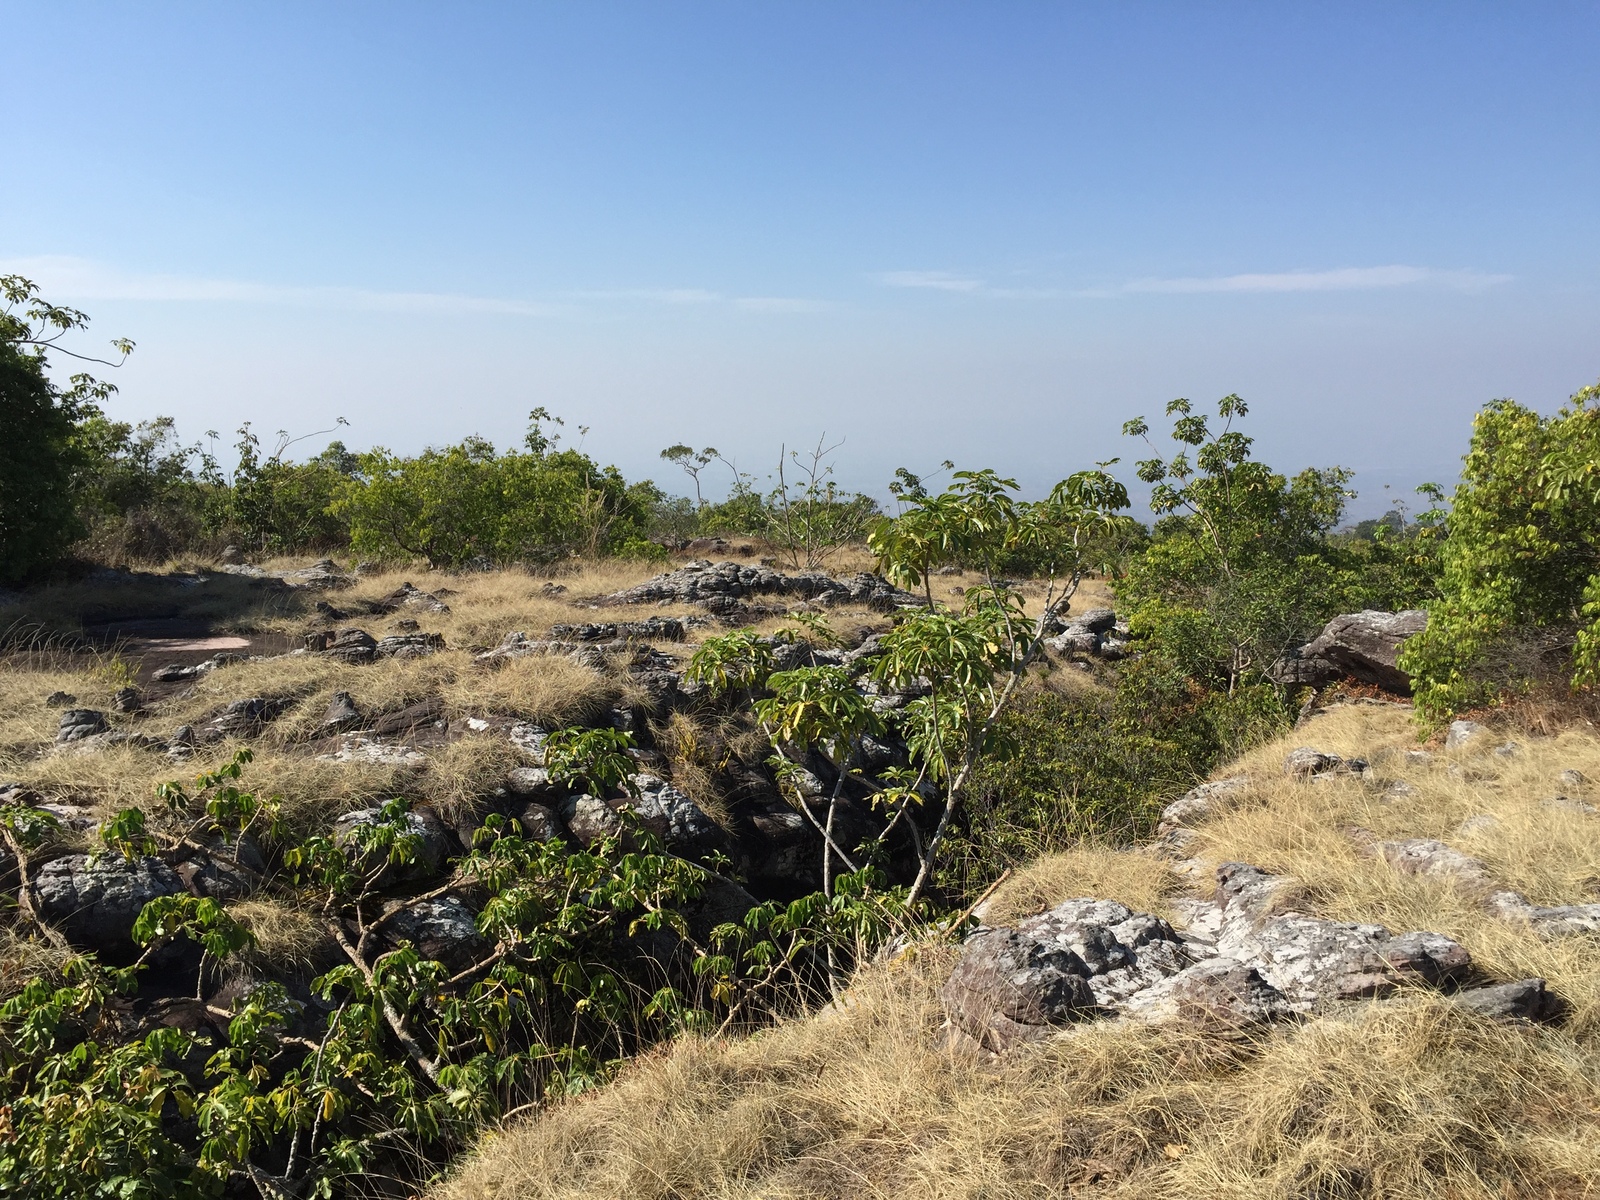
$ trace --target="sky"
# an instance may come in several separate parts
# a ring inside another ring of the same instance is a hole
[[[1033,493],[1096,461],[1142,453],[1119,429],[1176,397],[1245,396],[1259,455],[1282,470],[1339,464],[1358,471],[1355,515],[1374,515],[1416,482],[1452,479],[1480,405],[1506,395],[1548,412],[1600,374],[1600,5],[1584,4],[802,3],[16,3],[0,0],[0,78],[8,115],[0,205],[0,265],[92,316],[80,350],[125,335],[139,347],[113,379],[119,420],[172,414],[188,439],[239,427],[312,435],[344,417],[347,444],[412,452],[476,433],[509,447],[537,405],[564,417],[567,440],[628,473],[689,490],[657,453],[674,442],[716,446],[741,469],[763,477],[786,448],[833,442],[840,480],[879,495],[895,467],[997,467]]]

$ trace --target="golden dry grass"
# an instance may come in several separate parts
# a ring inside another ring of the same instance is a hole
[[[1401,877],[1357,846],[1355,825],[1385,837],[1439,836],[1483,856],[1500,878],[1544,902],[1588,899],[1600,874],[1600,819],[1542,805],[1567,767],[1600,780],[1600,741],[1583,732],[1523,741],[1519,755],[1492,755],[1498,736],[1429,764],[1410,764],[1396,753],[1418,744],[1407,710],[1355,706],[1336,709],[1241,761],[1257,784],[1199,831],[1207,860],[1243,859],[1299,879],[1298,903],[1329,916],[1446,932],[1463,942],[1489,977],[1543,976],[1573,1009],[1562,1027],[1489,1024],[1424,993],[1363,1005],[1244,1041],[1216,1041],[1186,1029],[1104,1021],[987,1063],[947,1050],[937,994],[954,952],[936,946],[862,974],[840,1007],[744,1038],[682,1040],[629,1066],[614,1084],[492,1135],[435,1193],[436,1200],[498,1200],[837,1197],[951,1198],[1008,1196],[1402,1198],[1582,1197],[1600,1189],[1600,943],[1586,937],[1547,941],[1482,914],[1476,897],[1442,881]],[[992,900],[988,920],[1008,920],[1077,895],[1108,896],[1159,913],[1177,887],[1174,872],[1149,853],[1085,848],[1040,860],[1011,878]],[[1284,754],[1300,745],[1379,758],[1379,780],[1291,781],[1280,772]],[[1452,833],[1463,818],[1491,812],[1503,825],[1471,842]],[[1385,801],[1384,786],[1402,777],[1417,794]]]
[[[320,919],[314,914],[276,899],[256,898],[228,904],[228,913],[253,935],[254,941],[239,956],[247,966],[267,969],[279,974],[300,975],[314,974],[337,954],[337,948]]]

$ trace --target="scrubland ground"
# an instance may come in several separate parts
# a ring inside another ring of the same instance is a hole
[[[1600,741],[1589,728],[1517,740],[1514,751],[1495,754],[1499,736],[1413,762],[1418,728],[1404,705],[1338,706],[1221,772],[1254,781],[1197,832],[1206,865],[1243,860],[1299,881],[1279,902],[1323,916],[1441,932],[1466,945],[1486,979],[1543,978],[1568,1007],[1560,1025],[1494,1024],[1426,992],[1356,1004],[1251,1036],[1218,1037],[1178,1027],[1107,1020],[1069,1027],[1051,1041],[987,1060],[949,1049],[938,993],[956,951],[928,944],[863,972],[838,1006],[743,1039],[683,1039],[632,1064],[615,1083],[492,1136],[436,1194],[437,1200],[588,1197],[662,1198],[1113,1196],[1122,1197],[1580,1197],[1600,1193],[1600,942],[1587,936],[1550,939],[1484,913],[1479,896],[1447,879],[1399,875],[1365,847],[1377,838],[1434,837],[1482,858],[1498,882],[1544,904],[1593,900],[1600,891],[1600,815],[1584,811],[1568,770],[1600,781]],[[1040,859],[1010,878],[985,911],[997,925],[1077,896],[1103,897],[1162,914],[1177,896],[1204,891],[1209,872],[1181,873],[1150,851],[1085,848]],[[1301,745],[1373,761],[1372,777],[1287,778],[1281,768],[1286,751]]]

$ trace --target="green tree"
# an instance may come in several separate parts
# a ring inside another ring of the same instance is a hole
[[[1556,414],[1547,418],[1509,399],[1493,401],[1477,415],[1460,482],[1454,494],[1442,548],[1441,596],[1429,608],[1429,626],[1404,646],[1399,664],[1413,676],[1419,708],[1433,720],[1463,709],[1493,701],[1505,690],[1519,688],[1549,666],[1537,661],[1543,648],[1580,686],[1600,683],[1600,403],[1599,385],[1582,389]]]
[[[57,559],[85,531],[74,504],[74,477],[85,456],[78,439],[78,422],[99,414],[98,405],[115,390],[86,374],[74,374],[67,389],[57,388],[47,373],[51,352],[113,366],[121,364],[84,355],[62,346],[61,337],[86,327],[89,319],[82,312],[43,301],[35,284],[19,275],[0,275],[0,429],[5,433],[0,439],[0,580],[17,582]],[[126,358],[134,344],[120,339],[112,344]]]

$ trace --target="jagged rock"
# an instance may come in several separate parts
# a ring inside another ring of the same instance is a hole
[[[343,732],[359,726],[363,719],[363,715],[350,694],[340,690],[333,695],[322,719],[321,728],[328,732]]]
[[[457,848],[454,836],[431,808],[421,806],[406,812],[403,817],[404,835],[417,838],[413,862],[390,868],[387,878],[396,881],[425,881],[438,875]],[[360,855],[359,831],[383,821],[382,809],[366,808],[346,813],[335,822],[333,832],[334,841],[354,857]],[[375,851],[366,866],[375,866],[388,851]]]
[[[436,697],[430,697],[376,718],[371,725],[371,732],[378,736],[389,736],[403,734],[419,727],[440,720],[444,713],[443,699]]]
[[[1504,920],[1525,923],[1542,936],[1553,937],[1600,932],[1600,903],[1547,906],[1534,905],[1518,892],[1508,890],[1494,893],[1488,898],[1487,907],[1492,914]]]
[[[375,660],[376,654],[377,640],[364,630],[356,628],[340,630],[333,639],[326,644],[323,653],[351,664],[366,664]]]
[[[445,647],[444,637],[436,633],[407,633],[387,636],[377,641],[373,650],[375,658],[386,658],[408,659],[424,657],[438,652]]]
[[[68,707],[76,703],[77,697],[64,691],[57,690],[49,694],[45,699],[45,703],[48,707],[57,708],[63,708]]]
[[[552,780],[549,771],[542,767],[517,767],[508,772],[505,787],[512,795],[530,798],[547,798],[558,795],[563,789]]]
[[[246,661],[248,656],[230,652],[221,652],[202,662],[190,665],[170,664],[157,669],[152,675],[152,679],[157,682],[179,682],[198,678],[224,666]]]
[[[544,804],[534,802],[524,805],[517,816],[517,821],[524,836],[536,841],[558,840],[562,838],[562,828],[554,812]]]
[[[1279,895],[1286,890],[1292,881],[1282,876],[1273,875],[1250,864],[1232,862],[1222,864],[1216,869],[1217,891],[1217,903],[1229,916],[1253,921],[1262,919],[1271,912]]]
[[[1340,755],[1319,751],[1310,747],[1298,747],[1285,757],[1283,770],[1286,775],[1299,778],[1309,778],[1313,776],[1342,772],[1349,769],[1345,759]]]
[[[542,727],[527,723],[516,723],[509,728],[507,736],[513,745],[537,764],[543,765],[545,748],[550,732]]]
[[[1401,874],[1450,878],[1466,885],[1483,886],[1489,883],[1488,867],[1481,860],[1458,851],[1437,840],[1420,838],[1379,843],[1377,848],[1382,857]]]
[[[1097,1005],[1112,1009],[1138,991],[1189,966],[1194,960],[1167,922],[1150,914],[1136,913],[1117,902],[1084,898],[1067,901],[1046,912],[1018,923],[1016,932],[1047,946],[1072,952],[1084,966]]]
[[[131,939],[132,926],[146,903],[159,897],[180,894],[185,890],[175,872],[158,858],[145,857],[128,860],[119,855],[105,854],[94,860],[85,855],[71,855],[46,862],[35,877],[34,894],[41,917],[59,927],[73,945],[103,954],[111,961],[126,962],[137,956],[139,949]]]
[[[713,601],[736,601],[753,595],[774,594],[796,596],[824,605],[847,602],[862,604],[879,611],[891,611],[898,607],[917,604],[915,597],[890,585],[883,577],[864,573],[838,580],[817,571],[786,576],[768,567],[726,561],[714,564],[707,560],[694,560],[681,568],[601,599],[601,604],[632,604],[670,602],[706,604]]]
[[[1200,961],[1130,997],[1124,1009],[1128,1015],[1151,1020],[1180,1020],[1211,1029],[1240,1029],[1292,1016],[1295,1010],[1286,997],[1262,977],[1254,966],[1228,958],[1211,958]]]
[[[125,687],[116,691],[113,696],[112,706],[115,713],[130,714],[138,713],[142,707],[142,695],[139,689],[135,687]]]
[[[1546,981],[1541,978],[1530,978],[1517,981],[1462,990],[1452,997],[1453,1004],[1468,1011],[1493,1020],[1542,1022],[1557,1019],[1565,1007],[1554,994],[1548,991]]]
[[[284,573],[280,577],[291,586],[315,590],[327,590],[351,587],[355,581],[353,577],[340,571],[332,559],[321,559],[309,567]]]
[[[375,602],[374,606],[381,611],[393,611],[401,608],[442,613],[450,612],[449,606],[437,596],[417,588],[408,581],[402,584],[400,588]]]
[[[646,639],[678,642],[686,638],[686,628],[682,620],[669,617],[653,616],[642,621],[615,623],[558,624],[551,627],[547,636],[552,640],[566,640],[586,642],[611,641],[619,639]]]
[[[1486,728],[1478,722],[1469,720],[1458,720],[1450,723],[1446,734],[1445,745],[1446,749],[1457,749],[1465,747],[1478,737],[1487,732]]]
[[[1170,803],[1162,811],[1157,831],[1161,835],[1175,828],[1192,826],[1209,819],[1226,800],[1235,796],[1249,786],[1250,780],[1245,776],[1236,776],[1221,780],[1202,783]]]
[[[98,710],[84,709],[69,709],[61,714],[57,735],[55,739],[57,743],[66,743],[75,742],[107,732],[110,728],[106,715]]]
[[[624,831],[622,822],[613,809],[602,800],[587,793],[569,797],[562,805],[560,811],[569,832],[583,845],[591,846],[607,837],[620,837]]]
[[[1336,1001],[1386,995],[1402,983],[1415,981],[1435,986],[1460,980],[1471,965],[1470,954],[1457,943],[1438,934],[1419,932],[1394,937],[1380,925],[1336,922],[1292,913],[1270,919],[1257,928],[1226,920],[1216,944],[1220,956],[1249,962],[1297,1008],[1308,1010]]]
[[[239,899],[252,894],[268,868],[258,844],[247,834],[230,844],[219,837],[207,838],[203,850],[185,847],[188,856],[173,864],[173,870],[189,891],[199,896],[220,899]]]
[[[384,742],[367,737],[358,736],[343,738],[338,750],[316,756],[318,761],[404,767],[412,769],[426,768],[428,760],[424,754],[412,747],[400,743]]]
[[[1071,951],[1047,946],[1012,929],[981,929],[967,938],[956,966],[940,994],[953,1024],[985,1047],[996,1052],[1048,1036],[1055,1026],[1096,1013],[1096,1002],[1083,961]]]
[[[690,852],[703,852],[722,846],[727,841],[723,832],[688,795],[670,783],[653,775],[635,774],[630,778],[638,793],[629,805],[647,827],[671,847]]]
[[[1392,692],[1410,694],[1410,677],[1397,666],[1398,651],[1405,640],[1426,628],[1427,614],[1422,610],[1408,610],[1396,613],[1367,610],[1338,616],[1328,622],[1320,635],[1301,649],[1302,659],[1320,659],[1330,664],[1339,672]]]
[[[1305,647],[1291,648],[1270,664],[1265,673],[1271,681],[1283,687],[1296,687],[1307,686],[1320,689],[1339,677],[1340,670],[1326,659],[1307,655]]]
[[[476,962],[488,948],[488,942],[478,930],[475,912],[458,896],[447,895],[419,901],[392,901],[384,905],[387,924],[382,932],[390,945],[397,945],[402,941],[410,942],[424,958],[440,961],[453,971],[462,970]]]
[[[1510,757],[1514,756],[1520,752],[1521,748],[1520,744],[1514,741],[1509,741],[1496,747],[1493,752],[1498,756],[1503,757]]]
[[[1062,654],[1093,654],[1100,650],[1102,642],[1101,635],[1079,627],[1070,626],[1061,633],[1046,639],[1042,642],[1047,648]]]
[[[197,745],[197,735],[192,725],[184,724],[177,727],[169,737],[168,742],[169,750],[190,749]]]
[[[265,725],[283,713],[292,703],[291,699],[278,697],[251,697],[229,703],[215,716],[201,727],[197,736],[201,743],[209,744],[232,738],[250,737],[258,734]]]

